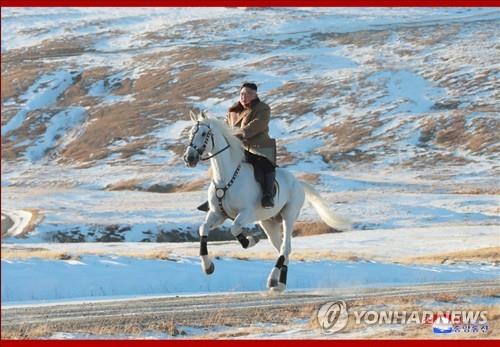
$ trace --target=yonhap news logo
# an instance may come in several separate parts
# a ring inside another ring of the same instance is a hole
[[[317,316],[319,324],[321,328],[322,333],[327,334],[332,334],[343,329],[347,325],[348,319],[348,312],[347,307],[345,302],[341,300],[333,302],[329,302],[323,305],[318,311]]]
[[[443,335],[461,333],[471,333],[484,334],[489,332],[489,326],[487,320],[487,311],[458,310],[450,311],[413,311],[387,310],[383,311],[367,310],[355,310],[349,313],[345,301],[340,300],[326,303],[320,307],[317,313],[317,318],[322,334],[332,334],[340,331],[346,327],[349,319],[349,314],[352,313],[353,317],[353,324],[358,325],[369,326],[386,324],[391,325],[419,325],[423,327],[430,326],[434,334]]]

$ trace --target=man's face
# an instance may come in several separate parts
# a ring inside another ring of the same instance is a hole
[[[244,105],[248,105],[249,104],[257,97],[257,93],[255,90],[245,87],[240,90],[240,103]]]

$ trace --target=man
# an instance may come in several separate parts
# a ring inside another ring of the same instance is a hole
[[[263,173],[261,183],[263,192],[262,207],[266,208],[270,208],[274,207],[273,194],[275,175],[276,151],[276,145],[275,140],[270,138],[268,125],[270,120],[270,107],[259,99],[257,93],[257,85],[253,83],[244,83],[241,87],[239,101],[229,108],[229,112],[226,118],[226,122],[233,127],[239,127],[240,131],[237,135],[243,142],[245,149],[245,156],[246,160]]]
[[[236,134],[243,142],[245,149],[245,159],[254,166],[254,170],[258,170],[259,181],[262,187],[263,195],[261,203],[263,208],[270,208],[274,207],[273,193],[275,177],[276,153],[276,144],[275,140],[270,138],[268,125],[270,120],[270,107],[259,99],[257,92],[257,85],[253,83],[244,83],[240,88],[239,102],[230,107],[226,119],[227,124],[240,129]],[[198,209],[208,211],[208,202],[198,207]]]

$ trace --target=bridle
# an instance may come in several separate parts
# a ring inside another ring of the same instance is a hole
[[[224,148],[211,155],[207,157],[203,158],[202,155],[206,149],[210,137],[212,143],[212,147],[214,150],[215,146],[214,136],[210,126],[199,121],[198,120],[195,127],[195,131],[191,133],[189,146],[193,148],[199,155],[201,160],[208,160],[228,149],[230,146],[226,139],[227,144]],[[219,207],[223,215],[231,219],[232,219],[225,210],[222,204],[222,201],[225,196],[226,192],[233,184],[236,179],[241,168],[241,162],[235,170],[232,177],[228,183],[224,187],[220,188],[217,187],[214,180],[213,182],[215,189],[215,195],[217,199]],[[207,134],[205,136],[202,146],[199,148],[193,144],[193,140],[195,135],[200,130],[200,126],[204,126],[208,128]]]
[[[198,120],[196,124],[195,131],[191,134],[190,138],[190,142],[189,146],[193,148],[199,154],[200,158],[200,160],[205,161],[210,159],[221,153],[226,150],[230,147],[229,143],[222,149],[211,155],[207,157],[203,158],[202,155],[205,151],[210,137],[212,142],[212,146],[213,150],[215,147],[215,143],[213,134],[212,130],[210,126],[199,121]],[[193,144],[193,140],[196,133],[200,130],[200,126],[204,126],[208,128],[207,134],[205,136],[204,142],[200,148]]]

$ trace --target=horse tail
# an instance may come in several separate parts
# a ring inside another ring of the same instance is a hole
[[[329,226],[338,230],[346,231],[350,229],[352,223],[346,218],[337,215],[326,205],[326,201],[320,195],[310,184],[300,181],[304,189],[306,201],[308,201],[312,205],[319,215],[323,222],[324,222]]]

